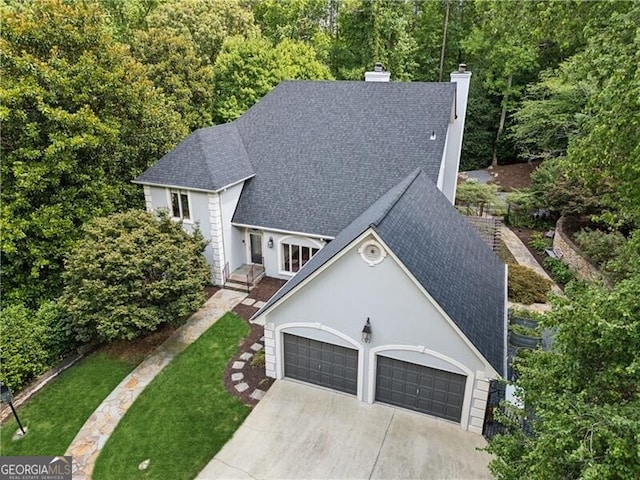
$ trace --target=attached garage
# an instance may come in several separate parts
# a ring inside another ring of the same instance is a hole
[[[466,376],[415,364],[377,355],[376,387],[375,400],[397,406],[432,415],[457,422],[461,421],[462,410],[465,392]]]
[[[357,391],[358,350],[352,349],[291,334],[283,333],[284,355],[284,376],[298,380],[356,395]]]

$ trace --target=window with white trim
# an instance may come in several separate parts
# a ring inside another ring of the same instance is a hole
[[[191,220],[191,212],[188,192],[181,190],[170,190],[170,194],[171,210],[173,218],[176,218],[186,220]]]
[[[282,269],[284,272],[295,273],[299,271],[301,267],[309,261],[319,250],[318,248],[282,242],[281,244],[282,252]]]

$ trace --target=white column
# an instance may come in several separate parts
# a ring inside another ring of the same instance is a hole
[[[208,193],[211,231],[210,234],[210,243],[213,254],[212,275],[212,280],[215,285],[223,285],[223,272],[225,265],[225,259],[223,239],[222,219],[219,195],[218,193]]]
[[[274,323],[266,323],[264,327],[265,347],[265,365],[266,375],[271,378],[277,378],[276,369],[275,340]]]

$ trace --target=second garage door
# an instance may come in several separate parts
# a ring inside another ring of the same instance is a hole
[[[358,351],[329,343],[322,342],[289,334],[284,334],[284,376],[352,394],[357,394]]]
[[[461,375],[427,367],[378,355],[377,360],[376,387],[376,400],[390,404],[414,410],[454,421],[460,422],[465,389],[466,377]]]

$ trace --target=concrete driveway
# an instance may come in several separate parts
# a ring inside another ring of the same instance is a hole
[[[365,404],[350,396],[286,380],[280,380],[275,383],[231,439],[196,478],[201,479],[472,479],[490,479],[487,467],[490,457],[487,453],[475,450],[487,444],[481,436],[464,431],[454,424],[380,404]]]

